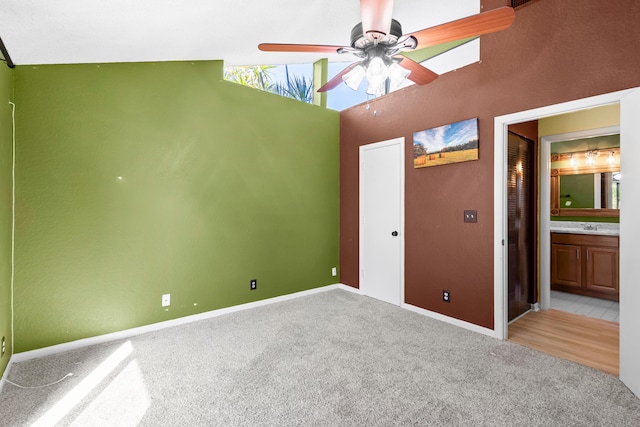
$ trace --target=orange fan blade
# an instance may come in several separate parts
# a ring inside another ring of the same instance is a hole
[[[410,80],[419,85],[423,85],[431,82],[437,78],[439,75],[418,63],[406,57],[402,56],[395,56],[396,59],[401,59],[399,65],[412,72],[406,78]]]
[[[417,48],[423,48],[453,41],[464,38],[482,35],[503,30],[509,27],[515,19],[515,12],[513,8],[505,6],[490,11],[467,17],[405,35],[402,37],[412,36],[416,39],[418,44]]]
[[[360,64],[360,62],[356,62],[351,64],[339,73],[320,88],[319,87],[318,92],[325,92],[333,89],[343,82],[342,76],[348,73],[352,69],[356,66]]]
[[[261,51],[274,52],[305,52],[334,53],[338,53],[338,50],[342,48],[342,46],[316,45],[294,44],[277,44],[263,43],[258,45],[258,47]]]
[[[360,5],[362,20],[363,34],[372,33],[376,33],[389,34],[391,23],[393,7],[393,0],[360,0]]]

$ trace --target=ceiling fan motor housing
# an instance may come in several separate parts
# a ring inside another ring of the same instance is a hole
[[[402,35],[402,28],[400,23],[396,20],[392,18],[390,27],[389,34],[375,33],[379,37],[371,37],[371,35],[365,35],[363,31],[362,22],[358,23],[351,31],[351,47],[358,49],[364,49],[369,45],[374,43],[373,39],[377,39],[377,44],[394,45],[398,42],[397,41]]]

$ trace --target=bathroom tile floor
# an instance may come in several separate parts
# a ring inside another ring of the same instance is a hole
[[[619,323],[619,303],[614,301],[607,300],[585,296],[562,292],[551,290],[551,308],[576,314],[586,315],[587,316],[615,322]]]

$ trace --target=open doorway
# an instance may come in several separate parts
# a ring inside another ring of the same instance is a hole
[[[621,149],[631,160],[640,157],[640,147],[633,143],[634,138],[640,136],[640,125],[633,119],[640,110],[640,91],[636,88],[507,115],[496,117],[494,132],[495,137],[494,166],[494,231],[495,235],[494,258],[494,315],[495,321],[494,330],[497,338],[507,339],[507,285],[508,269],[505,242],[508,233],[506,217],[506,146],[508,125],[611,104],[621,103]],[[640,272],[640,267],[633,262],[633,239],[621,240],[620,251],[620,293],[621,297],[620,338],[620,378],[635,394],[640,395],[640,369],[633,361],[640,358],[640,347],[633,335],[633,325],[640,324],[640,313],[632,307],[640,301],[640,291],[632,286],[633,280]],[[620,233],[625,235],[625,229],[636,230],[633,221],[624,222],[627,214],[629,219],[640,213],[640,202],[630,200],[628,204],[622,204],[620,211]],[[550,235],[540,231],[540,272],[550,271]],[[636,186],[640,189],[640,175],[633,171],[631,162],[621,164],[621,171],[625,181],[626,191],[633,192]],[[540,212],[550,212],[550,191],[545,188],[540,188]],[[541,305],[549,307],[550,296],[540,293]],[[549,168],[547,161],[541,163],[541,175],[544,165]]]
[[[620,171],[619,103],[540,119],[537,123],[537,130],[540,135],[540,157],[544,166],[539,181],[541,187],[550,188],[551,210],[536,212],[539,216],[541,233],[551,236],[550,271],[541,271],[541,291],[549,302],[542,305],[543,312],[532,313],[509,324],[507,337],[515,342],[616,375],[619,371],[618,283],[619,223],[619,182],[613,178]],[[513,275],[512,270],[521,267],[509,257],[508,268],[510,282]],[[594,124],[612,125],[592,130]],[[512,212],[508,209],[511,236]],[[509,303],[509,320],[513,320]],[[509,135],[509,151],[512,143]]]

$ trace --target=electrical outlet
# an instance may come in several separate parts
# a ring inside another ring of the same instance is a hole
[[[442,297],[444,302],[450,303],[450,291],[446,290],[443,290],[443,295]]]
[[[1,346],[0,357],[4,356],[6,349],[6,343],[4,335],[1,340]]]
[[[170,294],[163,294],[162,297],[162,307],[170,306]]]
[[[337,269],[338,268],[334,267],[331,270],[332,277],[333,276],[335,277],[337,274]]]
[[[477,223],[477,210],[464,210],[464,222],[467,223]]]
[[[250,290],[256,290],[257,288],[257,279],[252,279],[250,282]]]

